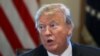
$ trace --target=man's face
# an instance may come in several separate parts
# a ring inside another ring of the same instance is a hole
[[[39,18],[38,23],[38,27],[40,36],[42,43],[47,50],[53,52],[59,51],[59,50],[67,47],[67,41],[68,35],[70,31],[70,28],[66,22],[64,18],[65,18],[64,14],[60,11],[55,11],[57,12],[46,12],[42,14]]]

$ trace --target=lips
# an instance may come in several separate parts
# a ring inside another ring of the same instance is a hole
[[[53,38],[49,38],[48,40],[47,38],[47,45],[50,46],[54,45],[54,39]]]
[[[53,40],[52,39],[48,39],[47,42],[48,43],[53,42]]]
[[[55,44],[55,37],[53,36],[48,36],[50,37],[45,37],[45,44],[49,46],[51,46]]]

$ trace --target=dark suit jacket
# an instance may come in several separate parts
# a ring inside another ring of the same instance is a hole
[[[89,47],[84,46],[75,44],[72,44],[72,56],[100,56],[100,49]],[[41,46],[33,50],[31,50],[23,54],[19,55],[20,56],[48,56],[48,55],[45,48],[41,45]]]

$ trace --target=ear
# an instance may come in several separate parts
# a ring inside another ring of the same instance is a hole
[[[73,31],[72,25],[71,27],[69,24],[68,29],[68,35],[71,35]]]

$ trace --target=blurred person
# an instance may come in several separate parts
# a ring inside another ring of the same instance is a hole
[[[20,55],[18,56],[100,56],[100,49],[98,48],[89,47],[78,44],[76,44],[70,41],[70,37],[71,38],[74,27],[74,25],[71,19],[70,11],[64,4],[58,3],[54,3],[52,4],[47,4],[41,7],[37,12],[35,18],[35,24],[37,29],[39,33],[42,44],[40,46],[33,50],[28,51],[24,53],[23,53]]]

